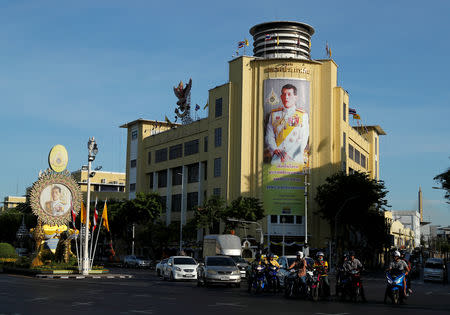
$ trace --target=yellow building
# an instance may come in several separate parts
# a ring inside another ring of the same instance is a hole
[[[91,193],[90,197],[93,202],[96,198],[103,201],[107,199],[110,200],[114,199],[119,200],[128,198],[125,189],[125,180],[126,176],[125,173],[115,172],[111,172],[95,170],[95,176],[91,177],[90,186]],[[79,170],[72,172],[72,175],[77,182],[80,186],[80,189],[83,195],[83,200],[86,201],[87,189],[87,181],[88,175],[87,166]]]
[[[379,136],[386,133],[378,126],[352,126],[349,112],[350,102],[348,93],[337,82],[337,65],[332,59],[310,60],[310,43],[314,30],[311,26],[297,22],[269,22],[254,26],[250,31],[253,37],[254,56],[241,56],[229,61],[229,81],[210,90],[208,104],[208,117],[188,124],[171,125],[164,122],[140,119],[124,124],[121,128],[127,128],[128,134],[127,150],[126,185],[129,198],[134,198],[136,192],[158,192],[166,202],[165,219],[167,223],[193,217],[192,209],[210,195],[219,195],[229,202],[240,196],[256,197],[263,201],[267,216],[262,222],[265,240],[279,241],[284,234],[292,241],[303,242],[305,237],[305,212],[307,212],[308,242],[315,247],[324,247],[329,236],[329,226],[315,214],[316,206],[313,200],[317,186],[324,183],[326,177],[341,170],[350,173],[354,171],[368,172],[372,178],[379,178]],[[305,181],[310,183],[305,197]]]
[[[18,204],[27,202],[26,201],[26,197],[24,196],[6,196],[4,199],[2,210],[7,211],[5,210],[11,209],[17,207]]]
[[[390,232],[391,237],[393,240],[392,244],[391,244],[393,248],[402,249],[407,249],[412,251],[415,247],[415,234],[413,230],[407,227],[399,220],[393,219],[393,215],[392,211],[385,211],[385,216],[389,221],[391,225]]]

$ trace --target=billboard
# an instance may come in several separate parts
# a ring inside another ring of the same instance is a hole
[[[310,84],[308,80],[289,78],[264,79],[264,150],[263,173],[263,195],[264,207],[267,214],[272,215],[288,214],[293,215],[304,215],[305,201],[304,192],[305,168],[309,167],[309,144]]]

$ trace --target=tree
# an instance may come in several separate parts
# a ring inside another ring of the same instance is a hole
[[[434,177],[434,180],[440,183],[442,189],[446,190],[446,193],[445,198],[449,200],[450,200],[450,168],[448,168],[447,171],[440,174]]]
[[[338,236],[336,247],[340,253],[345,247],[359,250],[357,251],[368,261],[373,261],[374,253],[382,253],[388,242],[388,234],[389,228],[384,217],[383,211],[386,210],[387,204],[386,196],[388,192],[385,188],[384,182],[370,179],[368,174],[357,172],[347,175],[342,171],[327,178],[325,184],[318,186],[315,200],[319,206],[318,214],[330,223],[332,234],[336,233]],[[335,225],[337,229],[335,232]]]
[[[204,202],[203,206],[198,208],[198,211],[195,212],[195,218],[198,228],[207,229],[209,233],[219,233],[219,228],[220,220],[223,216],[223,212],[225,211],[225,201],[221,198],[217,196],[212,196]]]
[[[240,223],[227,221],[227,218],[234,218],[240,220],[256,222],[264,218],[264,209],[261,202],[258,198],[248,197],[243,197],[241,196],[236,199],[231,202],[231,203],[222,214],[222,219],[226,222],[225,231],[228,231],[235,228]]]

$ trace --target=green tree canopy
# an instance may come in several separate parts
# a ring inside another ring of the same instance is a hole
[[[327,178],[325,183],[317,187],[317,193],[314,199],[318,203],[319,207],[318,213],[329,222],[334,236],[335,226],[337,227],[337,246],[341,251],[344,247],[356,249],[363,255],[365,251],[367,256],[371,256],[375,251],[382,252],[388,241],[389,228],[384,217],[383,211],[388,207],[386,197],[388,191],[385,189],[384,182],[370,179],[368,174],[357,172],[346,176],[342,171]]]
[[[446,171],[434,177],[434,181],[435,180],[441,184],[441,188],[447,191],[446,192],[445,198],[449,200],[450,200],[450,168]]]
[[[264,218],[264,209],[261,202],[258,198],[250,197],[243,197],[241,196],[236,199],[232,201],[230,205],[226,208],[222,215],[223,220],[226,222],[225,230],[229,230],[234,228],[240,223],[227,221],[227,218],[234,218],[240,220],[256,222]]]
[[[209,199],[205,200],[203,206],[198,208],[198,211],[195,212],[195,219],[198,228],[208,229],[210,233],[218,233],[219,224],[225,210],[225,201],[221,198],[217,196],[211,196]]]

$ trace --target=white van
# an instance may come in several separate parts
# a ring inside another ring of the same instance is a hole
[[[423,277],[424,281],[430,280],[433,281],[437,281],[444,282],[445,277],[447,276],[446,269],[443,259],[439,258],[430,258],[426,260],[424,268],[424,272]]]

